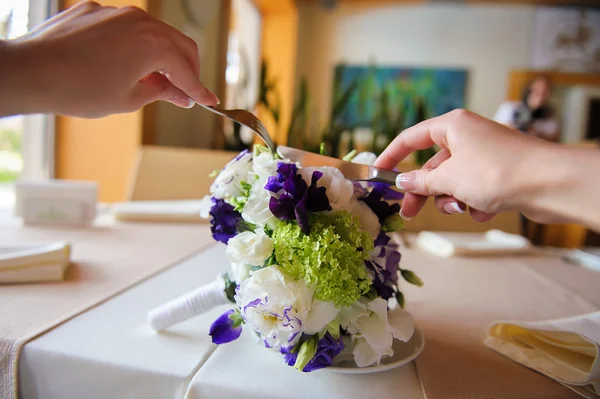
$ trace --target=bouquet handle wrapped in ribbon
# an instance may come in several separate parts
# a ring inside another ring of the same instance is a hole
[[[148,314],[148,321],[151,327],[157,331],[161,331],[199,315],[207,312],[218,306],[231,303],[226,296],[225,291],[225,281],[219,276],[214,282],[200,287],[195,290],[185,294],[152,310]]]
[[[225,254],[230,264],[228,270],[215,281],[177,298],[149,312],[148,319],[153,329],[162,330],[224,304],[231,306],[211,324],[209,334],[215,344],[223,344],[238,339],[244,326],[250,327],[266,347],[282,355],[286,364],[304,372],[330,367],[343,359],[352,358],[358,367],[377,365],[384,359],[392,357],[394,340],[409,342],[415,330],[411,315],[405,309],[401,284],[423,285],[421,281],[412,271],[400,267],[401,254],[390,234],[403,228],[403,222],[399,215],[401,194],[386,184],[348,181],[338,169],[330,167],[305,167],[272,153],[265,147],[255,145],[254,152],[244,151],[218,172],[201,216],[209,218],[214,239],[227,245]],[[376,155],[362,153],[352,161],[373,164]]]

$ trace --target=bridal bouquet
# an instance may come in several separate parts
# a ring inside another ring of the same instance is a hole
[[[407,342],[415,331],[411,315],[403,310],[404,299],[399,287],[401,278],[412,284],[423,285],[414,272],[398,267],[401,256],[389,233],[403,228],[402,219],[398,216],[402,194],[385,185],[376,183],[354,183],[344,178],[338,169],[327,167],[306,167],[278,157],[262,146],[256,146],[254,152],[243,151],[217,174],[211,189],[208,212],[203,216],[210,217],[213,238],[227,245],[226,254],[230,267],[220,286],[233,306],[211,325],[210,334],[214,343],[223,344],[237,339],[246,325],[260,337],[265,347],[280,353],[287,364],[305,372],[327,367],[344,358],[353,358],[359,368],[377,364],[384,358],[393,354],[392,345],[394,339]],[[353,162],[373,163],[374,154],[362,153]]]

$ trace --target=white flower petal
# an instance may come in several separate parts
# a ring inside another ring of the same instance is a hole
[[[226,165],[216,178],[210,188],[211,194],[218,199],[227,199],[241,195],[245,192],[241,186],[241,182],[252,183],[256,178],[253,171],[252,153],[247,152],[242,152]]]
[[[277,175],[277,167],[279,160],[276,160],[270,152],[264,152],[256,156],[253,160],[253,172],[257,175],[259,179],[264,179],[266,180],[269,176],[273,176]]]
[[[242,218],[247,221],[258,226],[263,227],[266,225],[272,228],[277,219],[270,210],[269,205],[271,194],[268,190],[264,189],[264,187],[267,181],[266,178],[261,178],[253,185],[250,196],[244,206],[242,213]]]
[[[387,301],[381,298],[377,298],[367,305],[368,310],[372,312],[369,318],[361,318],[357,323],[359,331],[362,337],[366,339],[371,346],[385,351],[391,348],[393,341],[392,333],[388,330],[387,315]]]
[[[354,350],[353,351],[355,363],[360,367],[366,367],[376,363],[379,364],[381,360],[384,356],[393,356],[393,351],[391,348],[387,350],[379,351],[368,343],[366,339],[362,338],[358,338],[355,342]]]
[[[230,279],[238,284],[240,284],[249,277],[252,268],[250,265],[242,263],[231,263],[230,268],[228,273]]]
[[[395,338],[400,340],[406,342],[411,338],[414,332],[414,324],[411,314],[399,307],[388,312],[388,328]]]
[[[307,167],[299,170],[304,180],[310,185],[314,171],[319,171],[323,173],[323,176],[317,181],[317,187],[326,187],[326,194],[329,200],[332,210],[349,210],[349,206],[354,198],[354,187],[351,181],[347,180],[338,169],[331,167]]]
[[[212,200],[210,196],[206,195],[207,196],[204,196],[200,203],[199,207],[199,211],[200,217],[206,219],[210,217],[210,209],[211,209],[213,205]]]
[[[374,165],[374,164],[377,159],[377,155],[371,152],[362,152],[358,154],[352,159],[352,163],[356,163],[368,165]]]
[[[365,367],[371,365],[379,360],[379,356],[375,353],[373,349],[364,338],[359,338],[355,343],[353,352],[355,361],[358,367]]]
[[[265,261],[272,255],[274,248],[273,240],[265,234],[264,230],[258,228],[255,233],[248,231],[239,234],[229,240],[227,245],[226,254],[227,259],[233,263],[242,263],[254,266],[263,266]]]
[[[278,266],[270,266],[252,272],[251,276],[242,282],[236,294],[235,299],[242,315],[251,328],[258,332],[265,344],[276,349],[283,347],[288,348],[295,345],[300,339],[303,325],[311,306],[313,293],[302,280],[294,280],[289,276],[281,271]]]
[[[325,327],[325,326],[336,318],[340,311],[339,309],[334,306],[332,302],[326,302],[315,299],[313,299],[311,308],[305,321],[304,320],[303,329],[306,334],[315,334],[321,332]]]
[[[350,205],[351,209],[349,210],[352,214],[357,216],[362,229],[369,233],[373,239],[376,239],[381,229],[381,225],[377,216],[371,209],[364,201],[353,200]]]
[[[369,316],[369,312],[366,307],[366,305],[359,301],[356,301],[355,303],[348,307],[341,309],[339,316],[339,321],[341,326],[345,329],[351,334],[355,334],[358,332],[357,321],[362,318]]]

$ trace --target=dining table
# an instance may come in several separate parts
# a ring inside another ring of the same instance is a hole
[[[208,331],[213,320],[228,309],[226,304],[158,333],[151,328],[146,317],[150,310],[213,280],[228,268],[224,245],[213,240],[208,223],[122,222],[108,214],[99,216],[92,226],[76,227],[26,226],[13,217],[0,217],[0,243],[27,244],[64,240],[73,243],[72,264],[62,282],[9,285],[0,285],[0,346],[0,373],[0,399],[26,398],[65,399],[145,398],[386,398],[405,399],[578,398],[577,394],[558,383],[503,356],[483,345],[490,324],[496,320],[547,320],[600,310],[600,273],[568,262],[553,252],[491,256],[442,258],[416,248],[412,234],[401,248],[401,267],[413,270],[424,281],[424,286],[402,285],[407,308],[424,337],[424,350],[412,363],[385,371],[357,374],[336,373],[325,369],[304,373],[287,366],[280,357],[261,346],[253,333],[246,328],[239,339],[226,345],[213,345]]]

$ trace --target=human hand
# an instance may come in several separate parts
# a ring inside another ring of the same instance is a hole
[[[5,114],[16,113],[51,112],[86,117],[100,117],[108,114],[130,112],[157,100],[165,100],[187,109],[195,104],[216,105],[219,99],[199,82],[199,69],[198,48],[194,41],[169,25],[134,7],[115,8],[102,6],[94,2],[82,2],[42,24],[21,38],[1,43],[5,62],[3,67],[2,92],[11,94],[11,103],[0,102],[0,112]]]
[[[408,220],[418,214],[429,196],[434,196],[436,209],[445,214],[463,213],[468,208],[474,220],[482,222],[491,219],[495,213],[508,210],[531,211],[530,215],[535,219],[542,222],[555,221],[554,217],[530,210],[528,204],[540,186],[544,184],[543,178],[536,180],[536,172],[543,164],[537,166],[534,154],[548,144],[465,110],[456,110],[442,116],[425,121],[402,132],[379,157],[374,166],[389,169],[396,167],[400,161],[416,150],[425,149],[437,144],[442,149],[419,170],[400,175],[397,181],[399,187],[407,191],[402,207],[401,215]]]

